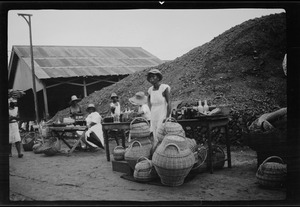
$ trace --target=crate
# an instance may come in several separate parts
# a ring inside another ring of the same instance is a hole
[[[125,174],[131,175],[133,174],[133,170],[131,168],[128,164],[127,161],[118,161],[112,160],[112,170],[118,172],[127,173]]]

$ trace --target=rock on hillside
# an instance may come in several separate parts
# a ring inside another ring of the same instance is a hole
[[[164,77],[162,82],[171,85],[171,97],[173,101],[179,100],[183,100],[182,105],[196,105],[198,100],[202,100],[207,99],[209,103],[212,103],[213,98],[219,95],[225,96],[232,108],[230,127],[229,125],[232,140],[239,140],[242,134],[242,130],[246,130],[246,125],[251,122],[263,113],[271,112],[287,105],[286,84],[287,86],[286,78],[282,69],[282,61],[286,52],[286,17],[284,12],[280,14],[274,14],[253,19],[231,28],[204,45],[197,47],[180,57],[172,61],[166,62],[156,67],[161,71]],[[146,92],[151,85],[146,81],[146,74],[151,68],[131,75],[130,75],[117,83],[91,94],[79,103],[84,109],[90,103],[95,103],[102,116],[106,116],[109,112],[110,93],[115,92],[120,96],[120,100],[123,107],[132,105],[128,102],[128,98],[132,96],[138,91],[142,91]],[[54,119],[59,116],[68,116],[68,110],[66,109],[57,113]]]

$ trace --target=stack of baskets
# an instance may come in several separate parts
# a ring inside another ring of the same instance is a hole
[[[149,150],[145,149],[139,141],[135,140],[136,141],[133,141],[125,151],[124,157],[127,162],[132,169],[133,171],[135,168],[135,164],[136,166],[137,160],[141,157],[151,158],[150,157],[150,148]]]
[[[286,165],[280,157],[276,156],[272,156],[268,158],[259,166],[256,175],[259,185],[263,186],[264,187],[274,188],[279,187],[283,187],[285,183],[286,179],[287,171],[287,167]],[[282,163],[274,162],[267,162],[272,159],[277,159]]]
[[[148,121],[144,118],[140,117],[136,117],[131,121],[130,126],[130,136],[131,140],[128,148],[126,149],[124,157],[125,159],[133,170],[135,169],[135,166],[138,159],[142,156],[146,157],[150,159],[150,152],[152,148],[152,144],[150,140],[150,125]]]
[[[195,157],[193,153],[189,147],[185,138],[181,136],[175,135],[166,135],[163,140],[154,153],[152,158],[152,162],[161,180],[161,183],[168,186],[179,186],[183,184],[185,178],[188,174],[192,168],[195,163]]]

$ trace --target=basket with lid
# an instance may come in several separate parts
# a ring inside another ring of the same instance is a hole
[[[130,124],[130,134],[131,138],[140,138],[149,137],[150,135],[150,125],[148,121],[145,118],[141,117],[137,117],[133,119]]]
[[[139,157],[144,157],[150,158],[150,149],[143,147],[140,142],[136,140],[137,141],[133,141],[125,151],[124,158],[128,163],[129,165],[134,171],[136,163]]]
[[[135,180],[143,182],[151,181],[152,180],[158,176],[152,163],[152,161],[145,157],[141,157],[137,160],[137,165],[136,163],[134,173],[133,175]]]
[[[174,143],[170,143],[166,145],[162,142],[158,147],[154,153],[152,158],[152,162],[161,180],[161,183],[168,186],[179,186],[183,184],[186,176],[187,176],[195,162],[195,157],[191,150],[187,147],[186,149],[182,150]]]
[[[167,134],[180,135],[185,137],[185,131],[184,131],[182,126],[178,123],[176,119],[172,117],[170,117],[166,119],[164,123],[160,125],[160,126],[157,130],[157,136],[158,142],[161,142]]]
[[[272,187],[270,188],[277,187],[283,187],[286,179],[287,171],[287,167],[286,165],[280,157],[276,156],[272,156],[268,158],[259,166],[259,167],[256,174],[257,179],[259,184],[264,187]],[[276,159],[280,161],[281,162],[268,162],[272,159]]]

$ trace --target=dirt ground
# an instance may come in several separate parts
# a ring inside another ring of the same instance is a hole
[[[255,176],[256,170],[256,153],[248,148],[240,148],[232,149],[232,168],[227,168],[227,162],[223,169],[216,171],[212,174],[205,172],[199,174],[192,180],[178,187],[172,187],[152,185],[142,183],[138,183],[126,180],[120,177],[123,173],[112,171],[112,163],[107,161],[104,149],[94,152],[76,151],[69,157],[62,153],[51,157],[41,154],[35,154],[32,152],[24,152],[24,158],[17,158],[16,149],[13,147],[13,157],[9,157],[10,193],[10,200],[13,201],[99,201],[141,201],[145,202],[154,201],[190,201],[197,204],[206,201],[246,201],[285,200],[286,196],[286,189],[266,189],[259,187]],[[113,150],[116,145],[114,140],[110,140],[111,154]],[[63,151],[68,149],[64,144],[62,146]],[[113,159],[112,153],[111,160]]]

